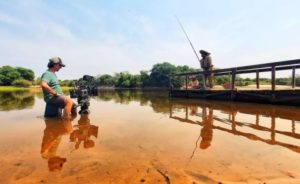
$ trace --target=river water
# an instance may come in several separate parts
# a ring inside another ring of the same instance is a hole
[[[295,107],[213,101],[174,99],[169,99],[167,91],[101,91],[99,95],[90,99],[90,115],[79,115],[70,120],[55,118],[43,118],[45,104],[40,93],[26,92],[0,92],[0,184],[21,183],[153,183],[281,183],[300,183],[300,107]]]

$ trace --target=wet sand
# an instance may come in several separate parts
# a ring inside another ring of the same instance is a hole
[[[220,121],[229,117],[228,109],[205,106],[207,113],[213,111],[212,120],[207,122],[203,118],[203,106],[199,102],[193,103],[166,104],[153,97],[145,103],[135,99],[121,102],[115,99],[107,100],[96,98],[91,100],[91,113],[88,117],[78,116],[71,121],[47,120],[43,119],[44,103],[41,99],[36,98],[33,108],[18,110],[0,111],[1,128],[0,133],[0,183],[96,183],[230,183],[300,183],[300,155],[297,149],[300,144],[300,140],[284,132],[294,132],[294,136],[300,133],[300,127],[297,119],[294,123],[294,131],[290,121],[294,118],[291,114],[289,119],[276,117],[275,127],[276,131],[266,130],[261,131],[246,123],[254,121],[257,115],[244,113],[243,106],[239,106],[239,110],[235,114],[235,123],[231,124],[226,121]],[[266,116],[269,106],[260,106],[266,113],[262,115],[259,124],[272,129],[272,117]],[[297,113],[298,109],[294,108],[290,111]],[[188,115],[189,123],[183,121]],[[181,120],[172,118],[180,116]],[[187,113],[185,109],[191,109]]]

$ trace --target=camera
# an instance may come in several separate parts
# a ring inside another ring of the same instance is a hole
[[[77,98],[77,102],[78,104],[76,107],[80,106],[80,109],[79,114],[89,114],[89,108],[88,110],[90,103],[90,96],[96,96],[98,95],[98,91],[97,86],[96,86],[94,81],[95,81],[93,76],[85,75],[84,74],[83,78],[78,80],[79,81],[74,81],[74,89],[71,89],[69,90],[71,99],[72,98]]]

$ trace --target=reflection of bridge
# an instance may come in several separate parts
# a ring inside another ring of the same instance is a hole
[[[206,135],[210,134],[212,140],[212,129],[216,129],[236,135],[245,137],[251,140],[260,141],[272,145],[277,145],[285,147],[293,151],[300,153],[300,146],[296,145],[285,140],[276,140],[276,136],[280,137],[282,136],[296,140],[300,140],[300,134],[296,132],[296,128],[297,124],[300,120],[300,109],[289,107],[281,107],[275,106],[246,104],[240,103],[229,104],[225,102],[214,102],[200,101],[196,102],[184,101],[172,101],[170,107],[170,118],[178,120],[182,122],[199,125],[202,127],[201,134],[202,139],[207,139]],[[254,120],[253,122],[246,122],[237,120],[239,115],[247,116],[248,115],[253,116]],[[285,121],[281,123],[289,123],[289,125],[284,124],[284,128],[277,126],[276,128],[276,122],[279,118]],[[264,125],[265,121],[261,121],[262,118],[267,118],[266,120],[270,120],[269,126]],[[269,137],[262,136],[259,134],[270,132]],[[177,115],[181,109],[184,114]],[[286,127],[290,127],[290,130],[286,130]],[[204,132],[202,131],[211,131],[211,133]],[[201,109],[201,114],[197,111]],[[201,121],[195,120],[200,118]],[[219,114],[216,115],[216,110]],[[228,118],[223,118],[227,116],[228,114]]]

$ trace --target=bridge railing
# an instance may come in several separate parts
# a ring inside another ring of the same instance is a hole
[[[295,88],[296,76],[296,69],[300,68],[300,59],[296,59],[294,60],[290,60],[268,63],[260,64],[245,66],[213,70],[212,72],[213,76],[217,76],[228,75],[230,76],[231,91],[235,89],[236,75],[240,74],[244,74],[255,73],[256,75],[256,88],[259,89],[260,87],[260,83],[259,81],[261,72],[271,72],[271,90],[274,91],[276,86],[276,72],[279,71],[287,70],[291,70],[291,74],[292,78],[291,84],[292,88]],[[172,80],[176,77],[185,76],[185,90],[189,89],[188,88],[188,80],[190,76],[198,75],[202,76],[206,74],[207,73],[203,71],[200,71],[196,72],[191,72],[174,74],[169,76],[170,86],[171,91],[173,89]]]

